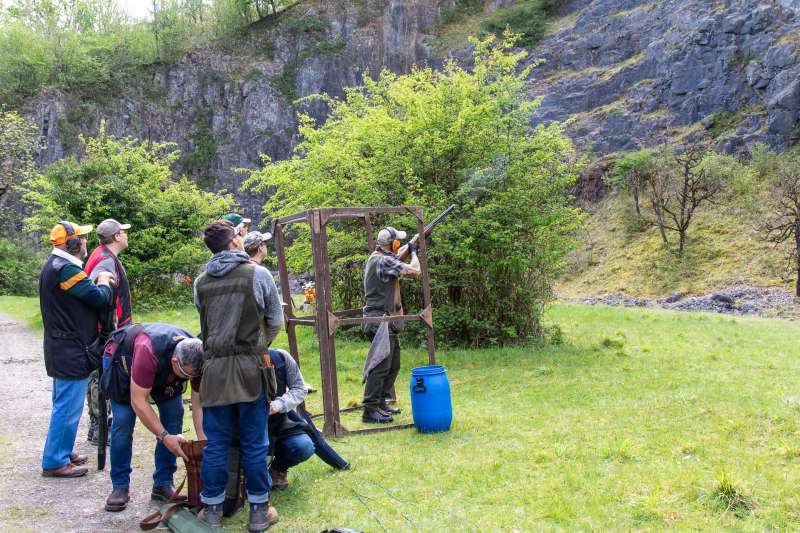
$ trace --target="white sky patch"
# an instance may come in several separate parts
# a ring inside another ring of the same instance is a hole
[[[130,17],[141,20],[147,20],[151,19],[152,11],[152,0],[119,0],[119,5]]]

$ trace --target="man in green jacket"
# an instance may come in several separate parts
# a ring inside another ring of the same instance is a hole
[[[243,466],[245,472],[250,510],[248,530],[253,533],[263,531],[278,521],[278,513],[269,503],[270,479],[266,465],[269,443],[267,434],[268,402],[266,386],[272,366],[267,350],[283,324],[283,311],[274,280],[268,270],[252,263],[243,249],[243,237],[229,222],[219,221],[207,226],[203,239],[214,255],[194,284],[195,306],[199,309],[204,352],[203,378],[199,389],[203,404],[203,428],[207,438],[201,472],[203,487],[201,499],[205,506],[200,516],[204,521],[215,526],[220,526],[227,479],[227,458],[234,422],[238,425]],[[274,371],[271,375],[274,388]]]

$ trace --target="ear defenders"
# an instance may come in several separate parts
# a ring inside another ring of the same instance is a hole
[[[67,234],[67,239],[65,243],[68,253],[75,254],[79,252],[81,248],[81,241],[79,236],[75,235],[74,229],[70,223],[64,221],[58,222],[65,230]]]
[[[386,230],[390,233],[391,245],[391,249],[394,254],[398,254],[397,253],[401,246],[401,243],[399,239],[397,239],[397,234],[396,230],[392,227],[387,227]]]

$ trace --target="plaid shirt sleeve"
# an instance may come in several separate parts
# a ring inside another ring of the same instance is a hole
[[[377,265],[377,274],[380,280],[385,283],[390,281],[393,278],[399,277],[400,273],[407,265],[394,256],[388,255],[382,255]]]

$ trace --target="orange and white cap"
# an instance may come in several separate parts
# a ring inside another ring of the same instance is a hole
[[[93,227],[91,224],[85,225],[80,225],[69,222],[59,223],[53,227],[50,233],[50,241],[54,246],[63,245],[71,238],[88,234],[92,231]]]

